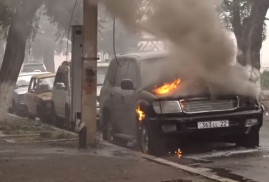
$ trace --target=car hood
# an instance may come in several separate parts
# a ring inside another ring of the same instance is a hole
[[[140,89],[144,91],[145,91],[155,96],[156,98],[163,99],[170,98],[168,99],[174,98],[178,98],[195,97],[208,96],[210,95],[210,91],[209,87],[205,84],[201,82],[182,82],[184,83],[180,83],[180,85],[175,89],[169,93],[167,94],[159,95],[155,93],[155,89],[160,87],[161,86],[163,85],[159,84],[156,84],[148,85],[147,87],[143,88]],[[155,85],[159,85],[157,86]]]
[[[45,101],[48,101],[52,100],[52,92],[44,92],[46,93],[41,93],[37,95],[39,98]]]
[[[27,86],[25,87],[19,87],[14,90],[15,93],[19,95],[23,95],[27,93],[28,91],[28,87]]]

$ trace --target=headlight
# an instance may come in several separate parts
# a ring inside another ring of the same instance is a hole
[[[96,107],[99,108],[100,106],[100,104],[98,100],[96,102]]]
[[[179,103],[179,101],[157,101],[153,102],[153,107],[154,111],[158,114],[165,114],[178,113],[182,113],[182,111],[181,107]]]

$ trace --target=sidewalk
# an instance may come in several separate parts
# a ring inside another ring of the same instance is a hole
[[[47,144],[9,144],[0,140],[0,181],[3,182],[162,182],[193,181],[206,182],[211,180],[199,176],[190,174],[176,169],[143,159],[140,154],[112,145],[100,144],[97,149],[78,150],[67,147],[52,146]]]

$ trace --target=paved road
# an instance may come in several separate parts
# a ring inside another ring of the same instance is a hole
[[[214,143],[215,144],[202,143],[192,143],[190,146],[183,149],[183,157],[179,159],[173,155],[162,157],[168,160],[182,164],[188,165],[194,167],[202,167],[209,168],[216,172],[221,176],[230,178],[239,181],[247,181],[269,182],[269,122],[268,117],[265,121],[260,134],[261,138],[261,146],[256,149],[250,149],[238,147],[232,144]]]

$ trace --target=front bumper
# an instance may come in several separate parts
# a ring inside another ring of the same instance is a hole
[[[26,114],[27,112],[27,108],[25,103],[23,102],[21,102],[17,104],[16,107],[17,112],[19,112],[21,114]]]
[[[154,117],[149,118],[149,124],[153,127],[157,128],[161,133],[168,135],[186,135],[198,137],[206,136],[210,138],[220,136],[218,137],[236,136],[240,135],[245,134],[251,130],[259,130],[262,125],[263,121],[263,111],[260,109],[257,110],[241,111],[226,113],[209,113],[201,115],[195,115],[173,116],[162,116],[162,115]],[[222,121],[227,119],[229,122],[229,127],[221,128],[198,129],[198,122]],[[247,119],[257,119],[258,123],[250,127],[246,127],[245,124]]]

